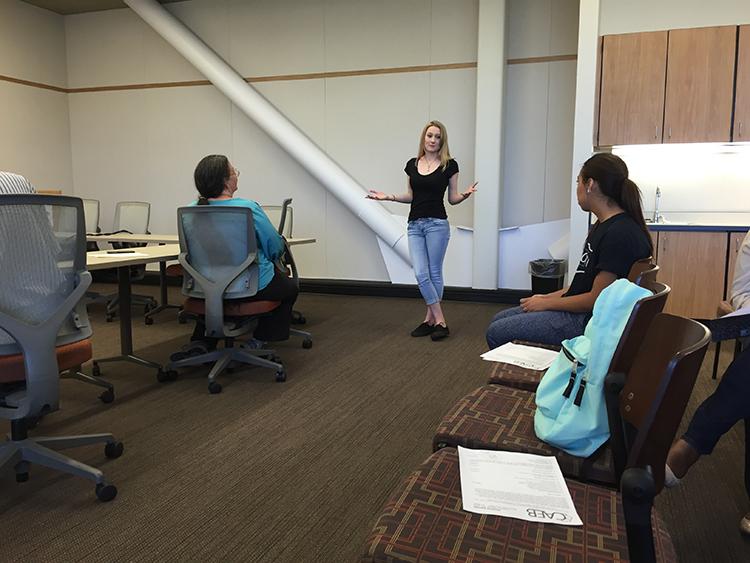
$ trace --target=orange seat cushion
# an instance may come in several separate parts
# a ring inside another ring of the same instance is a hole
[[[169,277],[180,277],[184,275],[184,270],[181,264],[177,263],[179,264],[175,264],[169,265],[166,269],[166,275]]]
[[[228,317],[238,317],[259,315],[271,312],[280,305],[280,301],[272,301],[262,300],[252,301],[240,299],[224,300],[224,315]],[[183,310],[189,313],[197,315],[205,315],[205,300],[194,298],[187,298],[183,305]]]
[[[90,338],[80,341],[57,347],[56,351],[59,370],[63,371],[80,365],[92,358],[92,347]],[[23,358],[22,354],[0,356],[0,383],[6,383],[18,381],[23,381],[25,378],[25,370]]]

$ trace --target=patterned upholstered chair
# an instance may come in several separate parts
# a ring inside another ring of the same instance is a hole
[[[615,454],[607,443],[587,459],[572,456],[538,439],[534,431],[535,392],[502,385],[486,385],[461,398],[440,422],[433,440],[433,451],[449,446],[454,447],[460,445],[471,448],[512,451],[556,456],[563,472],[566,476],[613,486],[617,485],[620,475],[615,468],[615,458],[623,459],[622,450]],[[663,307],[669,292],[669,286],[655,281],[649,288],[655,293],[638,301],[632,311],[610,365],[610,373],[629,373],[653,320]],[[620,428],[616,425],[610,429],[612,436],[616,436]],[[614,442],[621,446],[623,441],[615,438]]]
[[[543,372],[504,363],[495,363],[489,379],[487,383],[504,385],[530,391],[536,391],[542,376]],[[655,293],[659,292],[661,286],[655,286],[656,278],[659,268],[651,262],[651,257],[637,262],[632,267],[628,279],[633,282]],[[525,342],[516,342],[522,344],[530,345],[553,350],[559,350],[559,346]],[[648,310],[652,312],[652,316],[663,309],[664,301],[661,301],[661,307],[650,306]],[[650,321],[644,321],[641,326],[645,329]]]
[[[361,560],[369,562],[424,561],[436,562],[491,561],[676,561],[673,546],[661,519],[653,508],[653,499],[663,488],[665,460],[690,395],[709,341],[709,332],[697,322],[661,313],[655,319],[619,396],[620,422],[629,447],[619,491],[573,480],[566,480],[578,513],[583,521],[583,527],[536,523],[463,511],[457,450],[450,448],[440,449],[431,456],[394,491],[378,518],[366,543]]]

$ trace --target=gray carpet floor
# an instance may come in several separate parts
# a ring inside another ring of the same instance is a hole
[[[272,371],[258,368],[239,369],[222,377],[223,393],[208,395],[204,367],[184,372],[176,382],[158,384],[154,370],[124,363],[102,364],[103,376],[115,384],[117,397],[111,406],[98,402],[96,388],[71,380],[61,382],[62,409],[41,421],[34,435],[56,435],[111,431],[125,443],[125,454],[119,459],[107,461],[98,445],[69,452],[80,461],[100,467],[120,491],[113,503],[96,502],[93,483],[34,466],[29,483],[18,484],[7,472],[0,476],[0,561],[355,561],[375,518],[391,490],[431,452],[431,436],[440,418],[460,396],[485,382],[490,367],[478,357],[484,349],[483,331],[496,305],[449,302],[445,306],[452,333],[444,343],[408,337],[409,331],[422,320],[423,307],[419,300],[310,295],[302,295],[297,305],[309,319],[306,328],[314,333],[314,347],[305,351],[297,338],[276,348],[287,368],[288,382],[275,383]],[[713,455],[700,461],[679,488],[665,492],[658,500],[682,561],[750,561],[750,547],[737,532],[738,518],[749,508],[742,481],[743,435],[739,427],[726,436]],[[184,343],[192,327],[176,323],[174,311],[166,311],[150,327],[134,321],[135,349],[144,357],[163,362]],[[105,323],[102,307],[93,307],[95,358],[119,352],[118,323]],[[710,351],[689,411],[714,388],[708,370]],[[137,288],[155,294],[155,287]]]

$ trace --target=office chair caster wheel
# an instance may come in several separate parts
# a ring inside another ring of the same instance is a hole
[[[29,479],[29,473],[28,471],[24,471],[22,472],[17,472],[16,475],[16,482],[19,483],[27,482]]]
[[[98,363],[94,362],[93,364],[92,371],[92,375],[95,377],[100,377],[101,373],[101,371]]]
[[[286,373],[284,369],[277,371],[275,375],[275,381],[280,383],[281,382],[285,382],[286,380]]]
[[[106,322],[112,322],[114,318],[114,316],[110,314],[107,314],[105,317]]]
[[[103,502],[108,502],[112,500],[116,497],[117,493],[117,489],[114,485],[103,483],[98,483],[95,490],[97,498]]]
[[[168,370],[159,369],[157,372],[157,381],[161,383],[173,381],[177,379],[177,372],[173,370]]]
[[[108,389],[106,390],[100,394],[99,398],[103,403],[108,404],[112,403],[114,401],[115,397],[114,391],[112,389]]]
[[[187,320],[183,315],[179,314],[178,315],[177,319],[179,324],[186,324]]]
[[[215,381],[211,381],[208,385],[208,390],[210,394],[216,394],[221,393],[222,389],[222,388],[221,384]]]
[[[108,442],[105,446],[105,456],[109,459],[114,459],[118,458],[123,454],[124,450],[124,443],[117,441],[113,442]]]
[[[149,325],[147,326],[153,325],[154,321],[152,317],[145,317],[144,320],[145,325]]]
[[[308,349],[312,348],[313,343],[312,339],[307,338],[303,340],[302,346],[304,349]]]

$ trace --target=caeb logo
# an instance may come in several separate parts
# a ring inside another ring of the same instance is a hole
[[[544,510],[531,508],[527,508],[527,514],[529,517],[538,518],[554,521],[563,522],[569,520],[568,516],[564,513],[560,512],[548,512]]]

